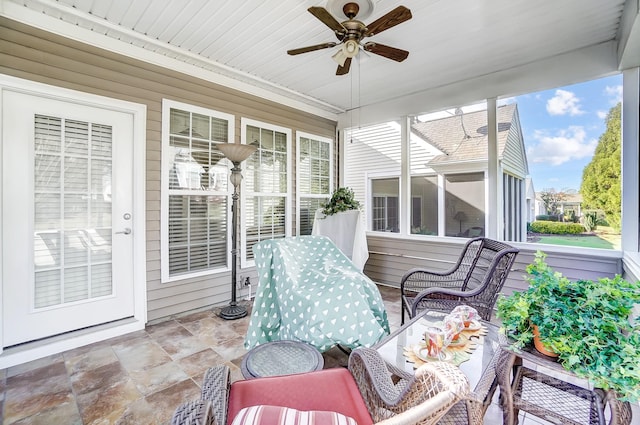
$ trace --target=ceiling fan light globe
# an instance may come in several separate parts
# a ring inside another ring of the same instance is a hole
[[[347,58],[348,57],[352,58],[357,55],[359,48],[358,43],[354,40],[347,40],[343,45],[342,49]]]

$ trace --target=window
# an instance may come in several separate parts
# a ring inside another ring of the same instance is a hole
[[[399,178],[388,178],[384,179],[371,179],[371,203],[372,207],[371,211],[372,215],[371,230],[376,231],[399,233]]]
[[[315,211],[330,199],[333,186],[333,152],[331,139],[301,132],[297,132],[296,136],[297,146],[297,187],[298,205],[297,209],[298,215],[298,235],[311,235]]]
[[[411,234],[434,235],[438,235],[438,216],[439,218],[438,207],[438,176],[413,176],[411,180],[412,208],[411,213]]]
[[[243,227],[242,232],[242,267],[246,266],[248,261],[253,260],[252,246],[257,242],[266,239],[287,237],[291,235],[290,202],[291,180],[291,130],[285,128],[243,118],[241,122],[243,143],[257,145],[257,151],[244,162],[245,169],[243,169],[244,185],[242,191],[241,214]]]
[[[401,137],[401,126],[395,122],[367,126],[348,132],[346,148],[345,185],[357,187],[360,181],[370,181],[370,201],[365,203],[370,219],[370,230],[419,235],[465,237],[485,235],[486,172],[488,165],[488,139],[486,102],[414,117],[410,121],[409,140],[402,142]],[[408,186],[409,196],[400,203],[401,178],[387,176],[400,174],[402,153],[405,149],[409,151],[411,177]],[[409,211],[408,222],[403,224],[401,218],[406,216],[401,211]],[[503,124],[502,129],[506,134],[511,126]],[[508,116],[514,110],[506,108],[503,115]]]
[[[498,100],[496,110],[497,134],[489,134],[489,118],[494,111],[487,111],[487,102],[410,117],[408,140],[401,139],[400,124],[393,122],[365,126],[345,131],[345,185],[356,188],[356,194],[365,205],[370,230],[389,231],[395,194],[367,193],[361,188],[374,179],[402,175],[397,185],[409,195],[398,204],[399,232],[403,234],[460,237],[487,236],[514,242],[528,242],[610,249],[621,249],[622,172],[621,167],[621,115],[627,111],[628,122],[636,123],[637,75],[630,72],[629,108],[622,108],[622,76],[618,75],[564,87]],[[622,158],[634,166],[637,138],[630,123],[625,149],[631,154]],[[496,177],[489,173],[489,151],[495,141],[497,170]],[[579,235],[550,235],[560,226],[565,232],[580,231],[582,225],[586,231]],[[402,160],[409,157],[410,181],[405,181]],[[636,197],[629,195],[627,205],[636,205]],[[637,224],[629,217],[626,226],[635,228]],[[627,189],[638,180],[634,177],[626,182]],[[495,205],[487,204],[495,196]],[[628,244],[635,249],[637,241]]]
[[[517,124],[522,137],[529,172],[526,180],[505,175],[502,182],[505,205],[504,215],[505,225],[503,237],[509,241],[525,241],[550,244],[609,249],[621,249],[621,143],[620,120],[622,93],[622,75],[610,77],[523,95],[503,100],[508,104],[517,105],[518,117]],[[505,206],[509,203],[522,203],[523,216],[509,214]],[[562,234],[549,234],[553,231],[566,231],[570,225],[587,230],[582,235]],[[524,229],[529,224],[528,236]]]
[[[445,176],[445,208],[446,212],[445,221],[445,232],[446,236],[468,237],[484,236],[485,222],[485,186],[484,173],[465,173],[463,174],[454,174]]]
[[[524,180],[508,174],[503,174],[503,204],[504,230],[503,239],[506,241],[516,241],[520,242],[526,239],[526,231],[524,215],[527,212],[523,203],[523,199]]]
[[[162,251],[161,272],[163,282],[208,274],[228,267],[229,241],[229,200],[231,187],[228,183],[228,162],[216,148],[217,143],[233,140],[234,117],[228,114],[163,99],[162,166]]]
[[[344,157],[345,161],[344,174],[344,186],[352,188],[357,200],[361,202],[363,215],[368,225],[368,230],[391,232],[392,227],[399,233],[399,216],[398,211],[392,213],[392,208],[399,209],[399,179],[401,160],[401,150],[400,125],[396,122],[387,122],[346,131],[346,140],[344,144]],[[377,206],[372,205],[374,198],[386,198],[376,200]],[[384,201],[385,206],[378,205]],[[395,223],[388,222],[395,219]],[[375,208],[375,219],[373,212]],[[388,176],[397,176],[392,178]],[[396,198],[391,200],[387,198]]]

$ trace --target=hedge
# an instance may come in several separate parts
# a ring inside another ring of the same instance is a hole
[[[558,215],[537,215],[536,218],[536,220],[543,221],[550,221],[557,222],[559,219]]]
[[[585,232],[585,228],[582,224],[574,223],[567,223],[547,221],[534,221],[530,227],[531,232],[537,233],[550,234],[579,234]]]

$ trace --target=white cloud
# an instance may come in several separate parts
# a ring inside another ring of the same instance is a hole
[[[605,95],[611,98],[610,101],[611,105],[616,105],[617,103],[622,101],[622,92],[623,88],[621,84],[617,86],[606,86],[605,91]]]
[[[603,110],[598,110],[596,113],[599,119],[605,119],[607,116],[608,112]]]
[[[547,112],[552,115],[564,115],[568,114],[572,116],[583,114],[585,112],[581,109],[580,100],[573,92],[558,89],[555,93],[555,96],[549,99],[546,106]]]
[[[566,129],[560,130],[554,136],[539,130],[535,132],[534,137],[538,142],[527,149],[527,158],[534,163],[545,163],[556,166],[567,162],[592,156],[598,143],[596,139],[587,140],[586,132],[582,126],[571,126]]]

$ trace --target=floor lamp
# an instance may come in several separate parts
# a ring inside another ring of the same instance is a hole
[[[238,251],[237,247],[238,201],[238,188],[241,182],[242,178],[240,163],[248,158],[256,150],[256,146],[243,144],[229,143],[223,143],[216,146],[224,156],[232,162],[233,166],[231,170],[230,180],[234,189],[232,197],[232,241],[231,258],[232,262],[231,279],[231,300],[229,305],[221,309],[220,313],[220,317],[227,320],[232,320],[241,318],[247,316],[247,309],[243,306],[237,304],[236,289],[236,273],[237,255]]]

